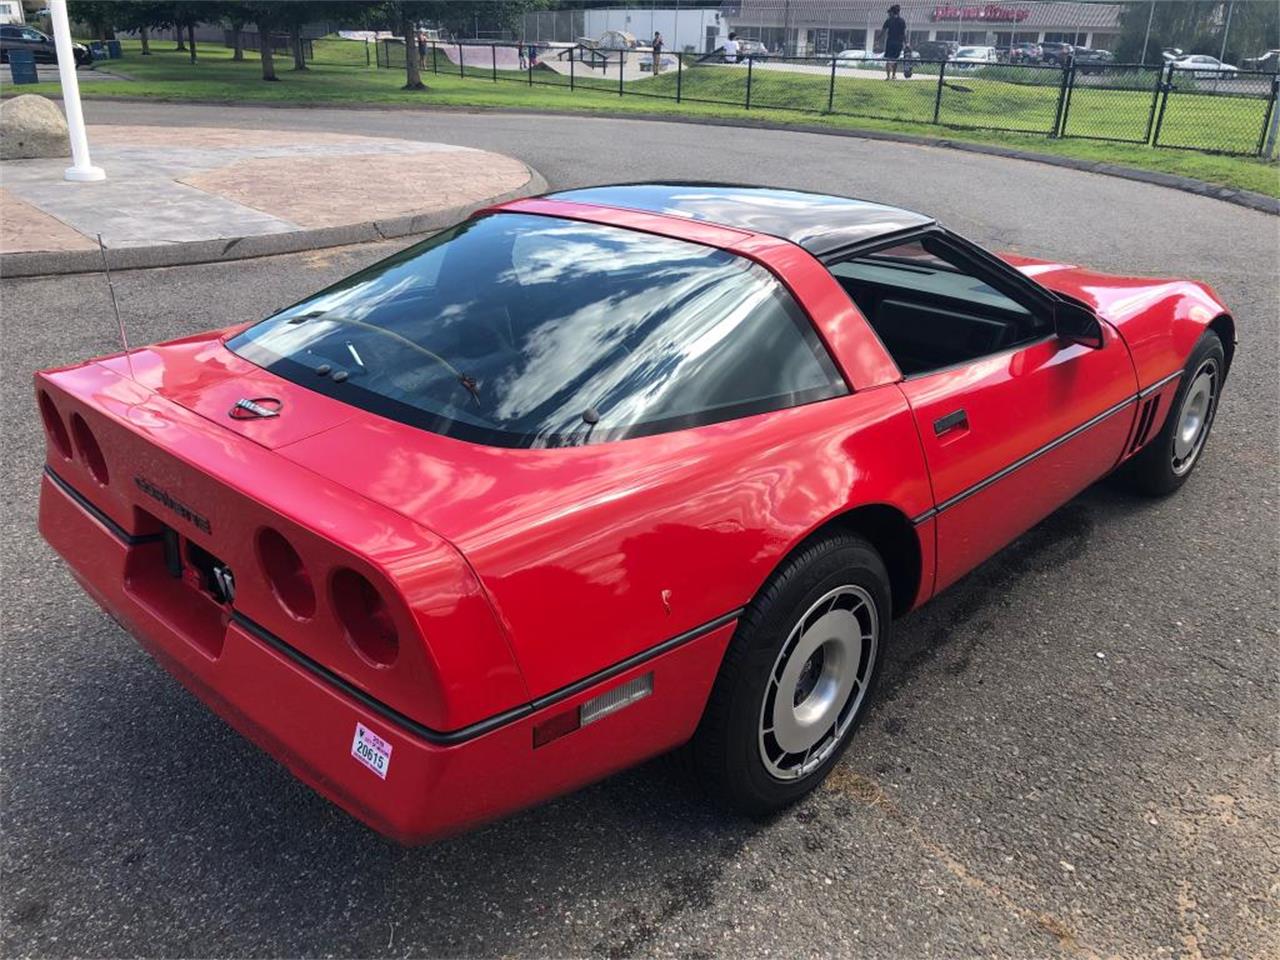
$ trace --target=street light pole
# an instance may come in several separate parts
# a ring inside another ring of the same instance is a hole
[[[1221,62],[1225,62],[1225,54],[1230,26],[1233,12],[1234,2],[1228,2],[1223,36],[1219,60]]]
[[[1144,39],[1142,58],[1142,63],[1145,65],[1147,61],[1149,42],[1152,28],[1155,8],[1155,0],[1152,0],[1150,7],[1149,12]]]
[[[81,105],[66,0],[50,0],[49,4],[58,62],[61,87],[74,166],[65,169],[64,178],[69,181],[88,182],[105,180],[106,175],[101,167],[92,166]]]

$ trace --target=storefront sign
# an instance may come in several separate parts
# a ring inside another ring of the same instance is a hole
[[[1003,22],[1021,22],[1029,17],[1031,9],[1013,7],[996,4],[984,5],[939,5],[934,7],[931,17],[932,21],[980,21]]]

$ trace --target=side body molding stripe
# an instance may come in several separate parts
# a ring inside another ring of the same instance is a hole
[[[912,518],[913,524],[919,525],[998,481],[1008,475],[1088,430],[1110,417],[1122,411],[1181,376],[1182,371],[1176,371],[1113,406],[975,484],[941,502],[934,508]]]

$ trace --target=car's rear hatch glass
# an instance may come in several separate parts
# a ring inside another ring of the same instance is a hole
[[[501,446],[554,446],[615,440],[710,423],[827,398],[846,392],[846,386],[809,321],[783,285],[767,269],[725,250],[615,227],[528,214],[500,213],[471,220],[379,263],[268,319],[227,342],[236,353],[299,385],[381,415],[452,437]]]

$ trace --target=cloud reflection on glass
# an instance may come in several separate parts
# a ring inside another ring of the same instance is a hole
[[[622,439],[758,413],[837,395],[846,388],[809,323],[781,284],[764,268],[723,250],[613,227],[523,214],[498,214],[468,222],[368,269],[270,318],[230,342],[232,349],[286,377],[384,415],[453,436],[507,446],[550,446]]]

